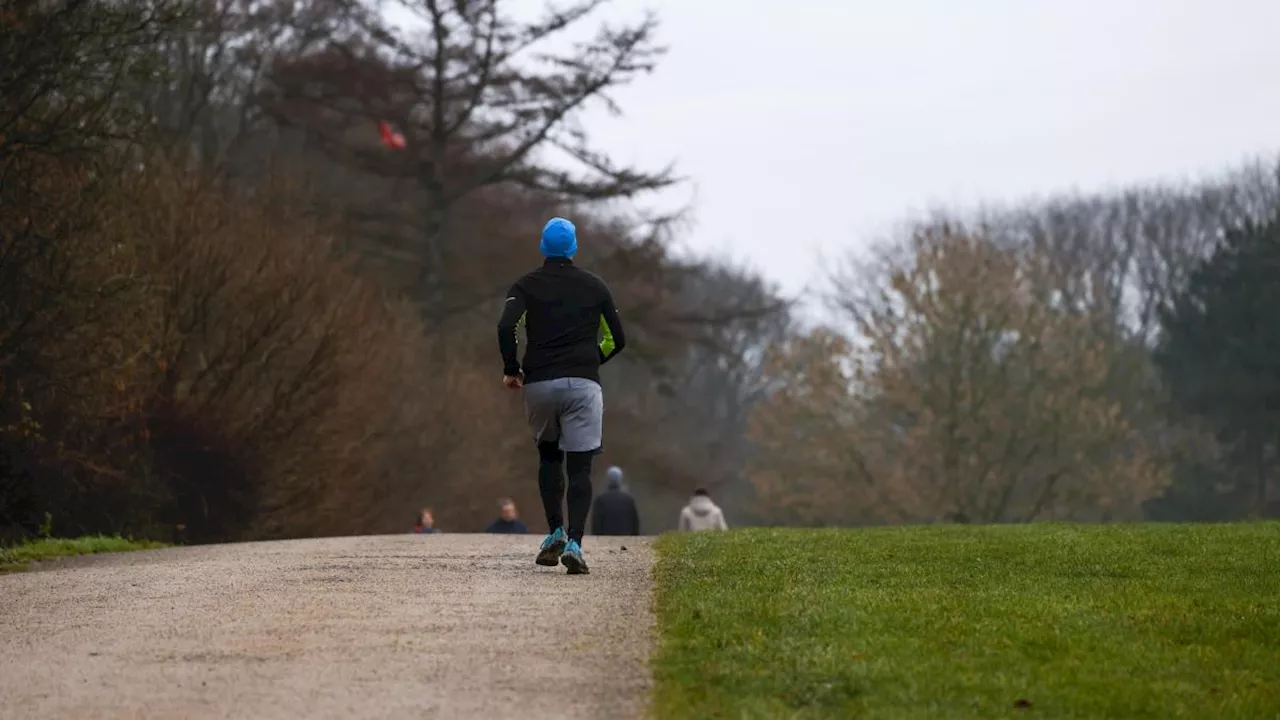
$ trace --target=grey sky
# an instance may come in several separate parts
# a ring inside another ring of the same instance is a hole
[[[1273,39],[1280,22],[1280,0],[665,0],[614,0],[592,18],[596,22],[623,22],[652,8],[662,20],[661,40],[671,48],[655,73],[614,94],[626,113],[619,118],[595,111],[582,118],[596,145],[621,161],[657,168],[672,160],[689,182],[653,202],[669,208],[693,201],[695,225],[680,238],[683,248],[729,257],[763,272],[791,295],[819,278],[820,256],[830,257],[884,235],[897,223],[938,206],[966,208],[1071,190],[1091,191],[1140,181],[1192,179],[1280,149],[1280,44]],[[536,17],[544,2],[513,0],[507,8]],[[593,32],[595,25],[584,23],[576,32]]]
[[[762,271],[794,293],[816,277],[818,251],[830,254],[869,241],[909,215],[940,204],[969,207],[980,201],[1002,202],[1060,190],[1091,190],[1138,180],[1194,177],[1280,147],[1280,46],[1273,38],[1280,21],[1280,2],[1272,0],[799,0],[766,3],[737,0],[617,0],[598,19],[622,19],[652,7],[663,20],[662,37],[672,50],[656,72],[617,94],[626,116],[590,115],[585,122],[599,145],[619,159],[657,166],[673,159],[694,185],[677,190],[666,202],[695,201],[696,223],[684,243],[695,251],[727,254]]]

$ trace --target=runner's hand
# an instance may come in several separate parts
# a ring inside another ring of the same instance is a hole
[[[503,385],[510,390],[517,390],[522,388],[523,384],[523,380],[522,376],[503,376]]]

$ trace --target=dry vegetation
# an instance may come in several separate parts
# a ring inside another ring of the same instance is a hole
[[[1280,205],[1275,174],[1258,168],[1194,188],[1153,188],[914,224],[909,232],[833,272],[830,327],[799,329],[787,301],[756,274],[719,263],[678,258],[667,248],[681,218],[642,216],[628,201],[676,182],[672,169],[623,168],[598,151],[577,122],[582,108],[615,107],[610,93],[650,72],[662,57],[654,18],[598,32],[587,44],[538,58],[565,29],[592,24],[598,0],[561,3],[540,21],[512,21],[508,2],[405,0],[427,33],[405,34],[359,3],[138,0],[4,4],[0,17],[0,536],[30,535],[49,511],[64,533],[118,533],[190,541],[407,530],[410,510],[431,504],[444,530],[476,530],[491,516],[495,497],[510,494],[535,518],[538,503],[517,399],[500,391],[493,325],[503,289],[538,261],[535,231],[550,214],[572,214],[583,238],[581,261],[609,280],[629,320],[630,350],[605,376],[610,411],[606,462],[624,465],[649,528],[669,527],[691,487],[709,486],[735,521],[818,524],[1121,518],[1265,514],[1275,447],[1256,424],[1247,474],[1214,423],[1172,406],[1150,357],[1165,309],[1230,226],[1269,219]],[[379,144],[377,121],[388,120],[407,141],[400,151]]]
[[[493,332],[495,301],[514,278],[537,262],[535,229],[553,212],[573,213],[584,236],[583,260],[612,281],[638,338],[624,382],[611,387],[613,456],[640,475],[670,466],[687,447],[663,447],[670,438],[738,436],[733,426],[704,420],[663,383],[695,382],[707,356],[728,356],[716,342],[771,318],[785,325],[785,304],[747,273],[673,259],[664,246],[673,218],[642,218],[596,205],[667,185],[671,174],[617,167],[591,149],[572,114],[650,67],[659,54],[650,20],[600,37],[563,63],[527,70],[520,57],[590,13],[590,2],[530,25],[514,24],[489,2],[428,6],[427,20],[450,31],[420,46],[405,45],[358,6],[239,3],[168,4],[142,0],[114,5],[27,6],[6,15],[6,99],[0,121],[3,312],[0,327],[0,412],[4,433],[0,520],[10,534],[29,533],[48,510],[65,532],[125,532],[189,541],[404,530],[410,509],[433,504],[445,529],[472,530],[487,520],[499,495],[512,495],[536,515],[528,443],[515,399],[499,390]],[[643,503],[669,513],[708,466],[695,458],[674,475],[660,474]],[[731,305],[706,307],[697,292],[704,277],[743,288]],[[409,140],[401,153],[377,143],[376,119],[392,120]],[[550,147],[579,159],[579,169],[565,175],[539,163]],[[678,416],[677,432],[648,439]]]
[[[1151,456],[1109,382],[1118,345],[1094,310],[1071,308],[1053,295],[1042,255],[999,247],[985,239],[943,227],[915,235],[904,253],[843,280],[839,304],[859,332],[858,344],[822,331],[797,340],[774,358],[778,373],[789,376],[783,388],[762,406],[755,429],[758,440],[786,463],[776,467],[763,466],[755,477],[763,502],[785,508],[802,523],[914,521],[1002,522],[1044,519],[1141,519],[1141,503],[1157,494],[1167,482],[1167,464]]]

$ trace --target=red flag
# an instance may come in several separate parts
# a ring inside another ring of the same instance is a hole
[[[392,149],[403,149],[405,146],[405,140],[403,135],[394,131],[386,121],[378,121],[379,134],[384,145]]]

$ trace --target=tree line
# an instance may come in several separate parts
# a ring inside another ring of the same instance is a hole
[[[1280,490],[1275,475],[1280,406],[1272,401],[1280,371],[1273,300],[1279,287],[1280,162],[1258,162],[1198,183],[1141,186],[1109,193],[1065,195],[1011,207],[931,214],[866,252],[852,253],[830,274],[825,295],[834,319],[771,348],[769,361],[775,389],[755,410],[751,436],[763,449],[749,472],[763,513],[776,522],[807,524],[958,522],[1221,520],[1280,516]]]
[[[406,530],[411,510],[430,504],[444,530],[481,528],[501,495],[538,507],[518,399],[500,391],[493,325],[506,284],[538,262],[534,233],[551,214],[573,216],[583,238],[581,260],[608,280],[627,316],[630,350],[606,373],[608,460],[626,467],[643,514],[661,529],[696,485],[710,488],[737,523],[829,524],[1239,518],[1274,513],[1271,328],[1265,311],[1274,281],[1280,168],[1261,164],[1197,186],[1151,187],[926,218],[868,252],[853,254],[826,280],[832,321],[815,328],[761,275],[714,259],[688,259],[670,250],[684,218],[643,213],[637,200],[681,181],[675,168],[624,167],[594,146],[579,119],[591,107],[621,112],[612,93],[654,69],[664,53],[656,17],[617,27],[599,22],[600,0],[553,2],[539,18],[515,19],[512,0],[400,0],[398,25],[376,6],[345,0],[65,0],[4,5],[0,25],[0,537],[30,535],[50,513],[57,533],[114,532],[193,542]]]
[[[553,213],[573,216],[584,239],[581,260],[611,281],[633,336],[627,359],[610,373],[610,460],[651,481],[636,489],[643,509],[672,517],[692,485],[743,486],[744,425],[760,382],[759,349],[789,326],[788,303],[757,275],[719,263],[678,257],[667,248],[681,218],[644,215],[632,200],[678,181],[672,170],[622,167],[594,148],[578,122],[583,109],[613,106],[612,91],[650,70],[663,52],[652,17],[618,29],[596,22],[597,1],[552,4],[541,18],[516,22],[509,1],[407,2],[419,25],[393,26],[370,6],[348,2],[127,0],[111,3],[75,1],[5,5],[0,65],[0,516],[5,535],[31,533],[50,512],[57,532],[126,532],[191,542],[405,530],[416,507],[432,504],[444,530],[483,527],[501,494],[532,510],[538,503],[518,400],[501,391],[493,324],[509,282],[538,263],[535,232]],[[557,43],[562,33],[596,23],[599,30],[586,43]],[[379,141],[382,127],[400,136],[399,146]]]

